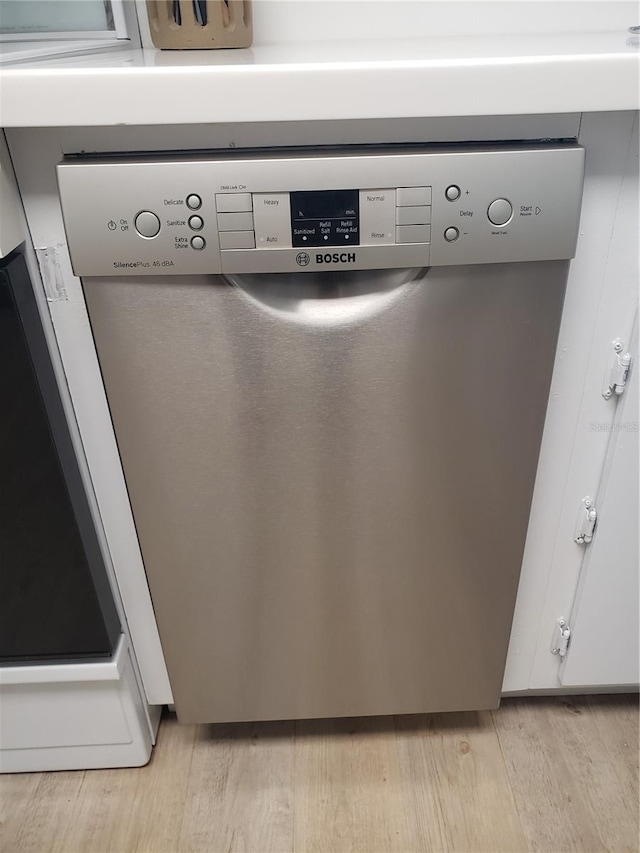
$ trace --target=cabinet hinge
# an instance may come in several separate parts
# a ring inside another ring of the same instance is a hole
[[[624,353],[624,342],[618,337],[613,343],[613,352],[609,366],[605,376],[602,394],[604,398],[608,400],[614,395],[621,396],[624,392],[629,370],[631,363],[631,356],[629,352]]]
[[[590,497],[586,497],[582,500],[576,525],[574,540],[577,544],[584,545],[588,544],[592,541],[597,521],[597,512]]]
[[[564,618],[559,618],[556,623],[551,644],[551,653],[560,656],[562,659],[567,653],[570,641],[571,633],[571,629],[567,622]]]

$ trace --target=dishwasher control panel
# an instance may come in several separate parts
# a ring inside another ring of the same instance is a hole
[[[125,158],[68,157],[58,167],[58,180],[68,244],[74,271],[78,276],[326,271],[338,269],[370,269],[568,259],[574,255],[577,240],[584,171],[584,150],[576,144],[538,144],[473,148],[466,146],[378,151],[222,153]]]

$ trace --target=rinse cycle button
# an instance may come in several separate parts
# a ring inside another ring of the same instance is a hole
[[[496,226],[501,226],[505,225],[511,220],[513,213],[513,208],[510,202],[507,199],[501,198],[493,201],[488,207],[487,214],[489,221]]]
[[[135,228],[139,235],[148,238],[153,238],[160,232],[160,221],[155,213],[148,211],[142,211],[135,217]]]

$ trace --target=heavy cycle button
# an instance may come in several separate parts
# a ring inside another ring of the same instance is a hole
[[[135,226],[137,233],[146,238],[153,238],[160,232],[160,221],[156,214],[149,211],[142,211],[135,217]]]
[[[512,217],[513,211],[512,205],[507,199],[501,198],[493,201],[489,206],[487,212],[488,217],[491,223],[497,226],[502,226],[508,223]]]

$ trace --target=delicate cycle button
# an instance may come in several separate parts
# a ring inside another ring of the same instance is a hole
[[[153,238],[160,232],[160,220],[153,212],[147,211],[142,211],[135,217],[135,226],[137,233],[146,238]]]
[[[202,229],[204,224],[203,219],[199,216],[191,216],[188,221],[189,227],[193,230],[197,231]]]
[[[459,230],[455,227],[448,227],[444,233],[444,237],[447,242],[453,242],[457,240],[459,236]]]
[[[187,207],[193,210],[197,210],[201,207],[202,203],[201,197],[196,194],[189,194],[186,199],[186,203]]]
[[[456,185],[451,185],[446,188],[445,192],[445,196],[449,201],[453,201],[457,200],[460,196],[461,192],[460,188]]]
[[[512,217],[513,211],[511,203],[507,199],[501,198],[493,201],[489,206],[487,211],[487,215],[491,223],[497,226],[502,226],[508,223]]]
[[[206,244],[204,238],[200,236],[195,236],[191,238],[190,244],[194,250],[200,250],[204,249]]]

